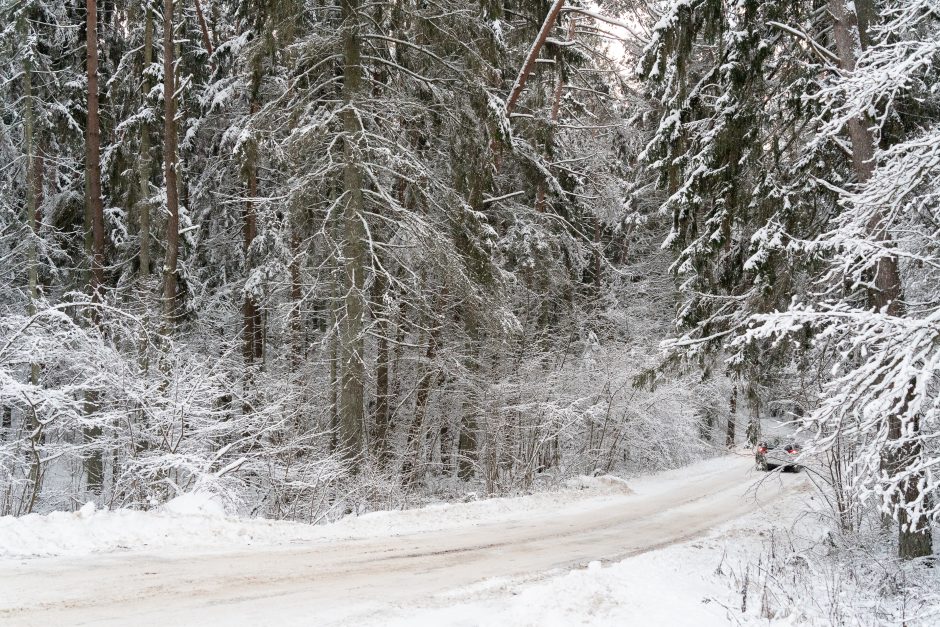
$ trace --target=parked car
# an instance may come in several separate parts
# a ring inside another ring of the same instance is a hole
[[[782,467],[784,471],[791,470],[797,473],[802,467],[795,462],[801,452],[800,446],[793,442],[784,444],[779,440],[775,439],[760,442],[757,446],[755,456],[758,470],[767,471],[777,467]]]

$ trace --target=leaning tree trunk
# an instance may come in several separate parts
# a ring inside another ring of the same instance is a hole
[[[552,147],[557,127],[566,80],[566,69],[564,63],[563,49],[559,48],[555,60],[556,83],[554,88],[548,126],[545,141],[545,156],[549,158],[552,156]],[[544,181],[540,180],[537,187],[535,208],[538,213],[544,213],[547,207]],[[572,15],[569,20],[567,35],[567,42],[573,42],[576,35],[577,19]]]
[[[204,47],[211,58],[214,52],[214,46],[210,36],[206,21],[202,10],[200,0],[194,0],[195,9]]]
[[[867,28],[871,6],[865,1],[855,3],[845,0],[830,0],[830,9],[834,19],[834,36],[841,67],[848,74],[856,69],[857,55],[868,44]],[[895,254],[880,257],[876,264],[873,289],[869,289],[869,306],[876,310],[885,311],[889,316],[901,317],[905,315],[899,261]],[[887,416],[889,441],[896,443],[896,450],[888,455],[887,464],[890,475],[902,472],[920,457],[920,445],[911,436],[919,432],[919,422],[915,419],[906,426],[899,411]],[[875,138],[871,130],[873,121],[865,116],[849,120],[847,129],[852,145],[852,161],[860,186],[872,177],[874,169]],[[899,539],[899,556],[907,560],[932,554],[932,536],[929,521],[923,516],[913,521],[901,502],[898,507]],[[868,234],[876,241],[885,242],[884,250],[891,250],[891,235],[887,230],[884,215],[876,211],[868,225]],[[920,486],[923,481],[923,472],[914,472],[901,484],[901,492],[905,503],[915,502],[921,497]],[[905,430],[909,431],[904,444],[900,443]]]
[[[365,254],[364,203],[360,162],[361,156],[362,131],[356,109],[361,98],[362,82],[360,20],[360,0],[342,0],[343,31],[342,35],[344,59],[343,116],[345,155],[344,178],[346,201],[343,217],[342,253],[344,264],[344,307],[340,343],[339,443],[347,459],[357,458],[363,452],[364,402],[364,351],[363,330],[365,308],[364,295]]]
[[[87,80],[87,109],[85,151],[86,181],[86,215],[91,221],[91,268],[89,286],[92,302],[91,319],[96,325],[100,320],[100,313],[96,305],[101,302],[104,279],[104,234],[100,155],[100,124],[98,97],[97,0],[86,0],[86,58]],[[100,493],[103,481],[103,459],[100,451],[92,450],[84,462],[88,489],[93,492]],[[101,435],[101,427],[94,426],[84,429],[84,439],[92,448]],[[86,396],[86,413],[97,412],[97,394],[90,392]]]
[[[548,12],[541,28],[528,53],[526,58],[507,99],[506,106],[506,115],[509,116],[514,110],[517,103],[534,68],[541,50],[554,26],[566,0],[555,0]]]

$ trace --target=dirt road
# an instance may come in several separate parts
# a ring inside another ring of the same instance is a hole
[[[558,568],[570,568],[594,560],[617,560],[698,536],[715,526],[745,514],[804,484],[800,475],[777,476],[756,486],[765,475],[753,472],[751,457],[742,457],[676,480],[639,482],[636,493],[613,497],[596,507],[567,504],[552,511],[529,511],[512,519],[428,533],[316,543],[224,553],[159,555],[130,553],[74,558],[43,558],[0,563],[0,625],[278,625],[357,624],[380,621],[384,608],[422,604],[438,594],[493,577],[531,577]]]

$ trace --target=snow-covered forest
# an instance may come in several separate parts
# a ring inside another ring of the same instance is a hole
[[[922,564],[936,554],[930,528],[940,522],[940,0],[0,0],[0,517],[78,509],[91,500],[100,509],[151,510],[196,489],[243,516],[318,523],[367,512],[551,489],[576,476],[664,471],[760,442],[765,420],[789,423],[805,444],[802,456],[836,537],[873,539],[889,554]]]

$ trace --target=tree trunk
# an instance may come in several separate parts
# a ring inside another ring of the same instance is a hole
[[[330,454],[336,453],[339,447],[339,384],[339,366],[338,362],[339,356],[337,333],[334,331],[337,319],[336,310],[334,305],[330,318],[330,338],[329,343],[330,365],[330,402],[329,406],[330,434]]]
[[[445,415],[441,417],[441,423],[438,435],[443,476],[450,476],[453,471],[454,465],[453,443],[451,439],[451,425],[449,421],[449,417]]]
[[[164,305],[164,321],[167,333],[171,333],[175,325],[176,313],[178,249],[179,245],[179,208],[177,176],[176,88],[174,70],[174,0],[164,0],[164,112],[165,116],[164,159],[164,169],[168,215],[166,231],[166,251],[164,267],[163,295]]]
[[[341,370],[339,413],[340,446],[348,459],[358,458],[363,449],[364,405],[364,355],[363,328],[365,304],[363,295],[365,267],[364,199],[362,189],[362,175],[360,167],[361,130],[355,109],[361,96],[362,80],[359,0],[342,0],[343,23],[344,78],[343,97],[345,109],[343,114],[345,163],[344,178],[346,201],[343,217],[343,233],[342,248],[345,284],[345,309],[342,321],[340,354]]]
[[[596,215],[594,218],[594,250],[593,254],[594,268],[594,279],[596,292],[599,296],[603,283],[603,255],[601,220]]]
[[[737,400],[737,386],[735,385],[732,389],[729,401],[729,412],[726,435],[726,447],[730,449],[734,448],[736,439]]]
[[[214,46],[212,42],[204,15],[201,8],[201,4],[200,0],[194,0],[196,13],[201,33],[203,44],[210,57],[214,52]]]
[[[757,445],[761,437],[761,432],[760,411],[761,409],[759,400],[754,400],[753,405],[753,413],[750,420],[749,420],[746,433],[748,445],[752,447]]]
[[[560,50],[555,59],[555,66],[557,75],[550,114],[548,130],[546,134],[545,147],[545,155],[551,156],[554,137],[559,115],[565,84],[564,58]],[[545,187],[544,180],[538,182],[535,207],[537,212],[542,213],[546,210]],[[576,34],[577,19],[572,15],[569,20],[567,40],[573,41]]]
[[[23,64],[25,120],[24,138],[27,156],[26,167],[27,178],[26,185],[27,207],[27,219],[30,239],[27,251],[28,281],[28,301],[27,312],[30,317],[37,314],[38,286],[38,208],[42,197],[43,156],[36,148],[34,129],[35,125],[35,115],[32,91],[32,60],[27,56]],[[34,386],[38,385],[39,373],[39,364],[33,362],[30,366],[30,383]]]
[[[303,290],[301,266],[301,241],[298,224],[291,227],[291,262],[289,267],[291,284],[290,294],[291,306],[290,315],[291,371],[295,376],[299,374],[305,356],[303,314],[302,310]]]
[[[528,79],[534,68],[540,52],[556,22],[559,14],[565,3],[565,0],[555,0],[549,11],[537,36],[527,56],[508,97],[506,105],[506,112],[507,116],[513,112]]]
[[[419,381],[416,393],[415,409],[414,414],[408,433],[406,442],[405,457],[402,469],[402,475],[406,484],[413,483],[421,473],[424,438],[422,435],[424,431],[423,425],[431,392],[438,374],[433,363],[437,353],[440,327],[431,330],[428,337],[428,346],[425,356],[426,365],[424,374]]]
[[[259,185],[257,173],[258,149],[256,140],[252,137],[244,154],[244,170],[246,178],[247,197],[243,214],[243,246],[246,282],[250,278],[252,267],[250,248],[257,235],[257,215],[256,206],[259,196]],[[243,354],[246,367],[250,369],[254,362],[263,362],[263,338],[264,326],[258,301],[255,295],[246,288],[243,305]],[[253,65],[251,77],[249,115],[252,120],[260,109],[260,92],[262,77],[261,57],[256,54],[253,58]],[[246,376],[246,381],[250,380],[250,372]]]
[[[150,275],[151,258],[150,253],[150,202],[151,152],[149,124],[144,119],[141,128],[139,166],[139,174],[140,196],[138,212],[139,248],[139,275],[142,284],[146,285]],[[153,13],[148,3],[145,10],[144,49],[143,67],[145,71],[149,68],[153,61]],[[145,100],[152,89],[149,74],[145,73],[142,84],[142,96]]]
[[[257,234],[257,221],[255,209],[255,203],[258,196],[258,184],[255,159],[256,153],[255,149],[250,149],[246,164],[247,178],[247,191],[248,197],[245,202],[243,216],[243,246],[246,281],[249,279],[251,271],[250,248]],[[262,356],[260,313],[256,298],[250,293],[246,286],[243,303],[243,355],[246,367],[252,366],[255,361],[261,360]],[[257,103],[253,102],[251,106],[252,112],[256,111]]]
[[[38,214],[42,196],[43,176],[43,157],[41,151],[36,149],[35,130],[35,112],[32,91],[32,81],[33,75],[31,58],[27,55],[23,63],[24,103],[25,110],[24,114],[25,122],[24,134],[26,154],[26,182],[27,220],[29,242],[27,249],[28,289],[28,316],[35,316],[37,312],[38,288]],[[42,466],[38,448],[44,441],[43,431],[34,407],[29,414],[30,441],[33,458],[30,468],[29,477],[32,495],[26,513],[31,511],[42,487]],[[29,371],[29,384],[35,387],[39,385],[40,364],[31,361]],[[12,417],[7,407],[3,418],[4,426],[10,426]],[[24,18],[23,26],[26,31]]]
[[[375,410],[373,420],[375,427],[375,455],[381,465],[385,465],[387,461],[389,421],[389,376],[390,354],[388,337],[391,332],[390,310],[386,305],[386,295],[388,288],[388,281],[383,272],[379,272],[376,276],[374,285],[375,295],[379,316],[375,375],[376,385]]]
[[[708,407],[699,410],[698,421],[700,439],[706,442],[710,443],[713,439],[715,424],[715,413]]]
[[[477,448],[477,435],[478,427],[472,403],[465,401],[462,413],[460,431],[458,438],[458,461],[457,465],[458,477],[462,480],[468,480],[474,476],[475,463],[478,455]]]
[[[92,255],[89,287],[93,304],[101,303],[104,280],[104,235],[100,156],[100,124],[98,100],[98,88],[97,9],[96,0],[86,0],[86,36],[87,110],[85,149],[86,183],[86,215],[91,221],[91,249]],[[85,459],[87,487],[91,492],[100,493],[103,482],[103,459],[100,451],[93,450]],[[101,428],[96,426],[84,429],[84,441],[93,447],[101,434]],[[88,392],[85,405],[86,414],[97,412],[97,394]],[[100,319],[100,312],[94,305],[90,316],[96,325]]]
[[[868,43],[867,27],[874,11],[868,2],[853,3],[847,0],[830,0],[830,9],[834,19],[834,37],[842,69],[849,74],[855,70],[858,54]],[[919,500],[923,473],[914,473],[901,487],[904,502],[898,506],[899,538],[899,557],[906,559],[928,556],[932,553],[932,536],[929,521],[922,517],[912,521],[903,505]],[[895,317],[902,317],[906,314],[903,302],[902,283],[897,255],[879,258],[875,269],[874,288],[868,291],[869,306]],[[875,138],[871,130],[873,121],[865,117],[850,119],[847,129],[852,145],[852,159],[859,185],[865,184],[871,177],[874,170]],[[912,436],[919,432],[919,421],[915,418],[908,426],[907,441],[897,447],[887,460],[891,474],[902,472],[916,461],[921,452],[919,443],[914,442]],[[883,242],[887,249],[892,248],[891,235],[887,230],[883,215],[878,211],[868,224],[868,234],[873,240]],[[897,413],[887,416],[889,441],[896,443],[902,439],[905,426],[901,415]]]
[[[97,303],[101,301],[104,278],[104,234],[100,155],[100,125],[98,95],[97,7],[96,0],[87,0],[86,29],[87,82],[88,90],[86,137],[85,147],[87,187],[88,191],[88,213],[91,218],[92,244],[92,256],[90,290],[93,302]],[[99,315],[97,309],[92,308],[93,319],[97,322]]]

